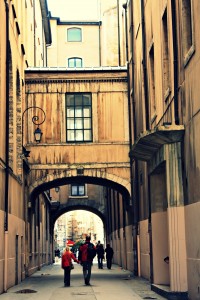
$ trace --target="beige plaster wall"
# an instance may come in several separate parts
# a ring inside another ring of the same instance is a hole
[[[4,292],[4,285],[6,280],[7,289],[12,286],[15,285],[15,277],[16,249],[16,236],[18,236],[18,283],[20,283],[22,278],[24,278],[25,274],[25,225],[24,221],[13,215],[9,214],[8,219],[9,224],[8,231],[8,237],[7,262],[5,262],[5,238],[4,233],[1,229],[0,239],[1,238],[0,262],[0,293]],[[0,211],[0,218],[1,222],[0,223],[2,229],[4,224],[3,225],[4,215],[3,211]],[[6,278],[4,274],[5,269],[6,271]]]
[[[140,247],[138,250],[138,255],[140,262],[140,275],[145,278],[148,279],[150,279],[150,250],[149,241],[148,224],[148,220],[144,220],[139,222],[139,232],[140,230],[139,238],[140,244],[139,242]]]
[[[200,202],[186,206],[185,209],[185,217],[186,229],[187,251],[187,255],[188,281],[188,285],[189,299],[199,299],[200,291],[200,229],[199,225],[200,207]]]
[[[4,249],[5,243],[4,232],[3,228],[4,230],[4,213],[1,209],[0,211],[0,238],[1,242],[0,253],[0,293],[2,293],[4,285]]]
[[[164,262],[164,257],[169,256],[168,231],[168,225],[167,212],[159,212],[157,213],[153,213],[152,216],[152,241],[153,263],[153,282],[156,284],[168,284],[170,283],[169,274],[169,265]]]
[[[100,57],[99,32],[99,25],[61,25],[57,24],[55,20],[51,20],[52,28],[52,38],[53,42],[51,46],[47,48],[48,54],[48,66],[53,67],[68,67],[68,58],[75,57],[82,58],[83,67],[99,67]],[[82,29],[82,42],[67,42],[67,29],[74,27]]]
[[[134,263],[133,250],[133,246],[132,229],[132,225],[128,225],[130,226],[126,226],[125,230],[126,234],[126,247],[127,263],[127,269],[131,271],[135,270],[134,269]]]

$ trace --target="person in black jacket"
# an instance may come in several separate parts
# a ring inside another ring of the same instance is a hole
[[[107,266],[108,269],[111,269],[112,264],[112,260],[114,252],[112,248],[111,249],[110,244],[107,244],[105,251],[106,254]]]
[[[81,262],[82,267],[83,265],[83,272],[84,280],[86,285],[90,285],[91,271],[94,257],[96,256],[96,249],[93,243],[90,242],[90,236],[86,236],[86,240],[84,244],[80,246],[79,251],[79,259]]]
[[[105,250],[104,252],[103,244],[100,244],[96,250],[97,252],[98,266],[99,269],[103,269],[103,262],[104,256]]]

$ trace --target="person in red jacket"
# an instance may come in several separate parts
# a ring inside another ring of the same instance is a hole
[[[62,267],[64,270],[64,282],[65,286],[70,286],[70,281],[71,267],[72,259],[79,264],[79,262],[74,255],[69,249],[69,247],[66,247],[61,259]]]
[[[85,282],[86,285],[90,285],[91,271],[92,267],[93,259],[96,255],[96,249],[93,243],[90,242],[90,236],[87,236],[84,244],[80,246],[79,251],[79,259],[81,262],[82,267],[83,265],[83,275]]]

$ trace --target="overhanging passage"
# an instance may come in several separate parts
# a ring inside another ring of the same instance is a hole
[[[163,145],[172,143],[179,142],[182,140],[184,133],[185,130],[183,125],[178,126],[176,125],[171,125],[167,126],[160,126],[152,130],[147,131],[141,134],[133,145],[131,150],[128,155],[132,158],[139,160],[145,161],[149,161],[152,157]]]

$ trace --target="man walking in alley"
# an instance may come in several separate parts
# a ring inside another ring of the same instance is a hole
[[[87,236],[84,244],[80,246],[79,251],[79,259],[81,262],[82,267],[83,265],[83,272],[84,280],[86,285],[90,285],[91,272],[93,260],[96,255],[96,250],[94,244],[90,242],[90,236]]]
[[[108,269],[111,269],[112,264],[112,260],[114,252],[110,245],[111,244],[107,244],[105,251],[106,254],[107,266]]]
[[[99,269],[103,269],[103,265],[104,253],[105,252],[103,246],[103,244],[100,244],[96,250],[97,254],[98,263],[98,267]]]

